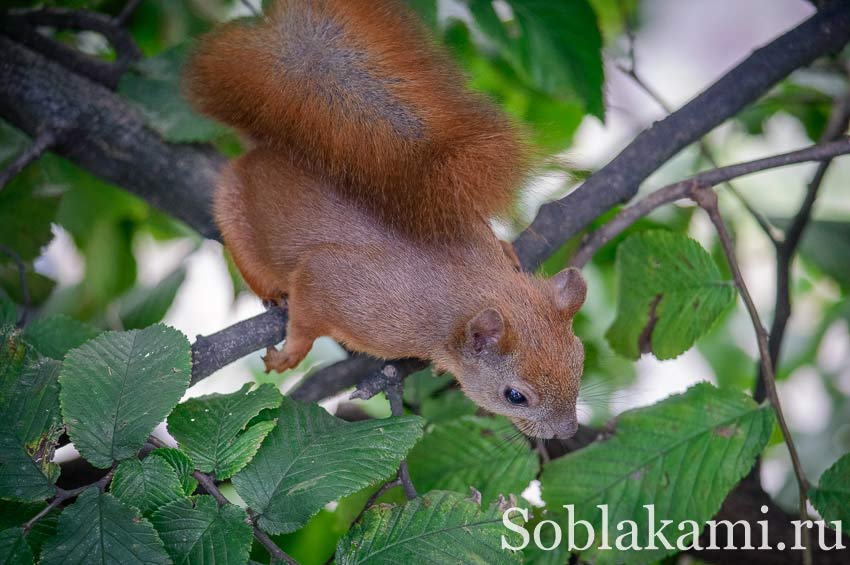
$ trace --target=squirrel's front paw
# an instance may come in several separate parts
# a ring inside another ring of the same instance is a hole
[[[266,373],[274,371],[279,373],[297,366],[306,356],[310,349],[311,344],[307,343],[291,342],[287,340],[282,350],[278,350],[272,346],[267,347],[266,354],[263,358]]]

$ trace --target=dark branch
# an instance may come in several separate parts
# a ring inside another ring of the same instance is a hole
[[[59,8],[44,8],[37,10],[14,10],[3,15],[0,30],[24,44],[90,79],[100,83],[112,89],[116,87],[120,78],[132,63],[141,58],[141,52],[130,34],[118,21],[100,13],[83,10],[75,10]],[[46,27],[79,31],[93,31],[101,34],[108,40],[115,50],[117,59],[113,62],[104,61],[81,52],[67,45],[53,40],[38,31],[39,27]]]
[[[618,235],[632,223],[661,206],[689,196],[692,186],[710,187],[738,177],[769,169],[812,161],[822,161],[840,155],[850,153],[850,138],[843,137],[835,141],[828,143],[813,145],[807,148],[752,161],[727,166],[702,172],[690,178],[667,186],[656,191],[634,204],[625,208],[611,220],[589,235],[587,239],[573,257],[571,264],[578,267],[584,266],[600,247]]]
[[[9,164],[0,174],[0,191],[28,165],[37,159],[47,151],[55,144],[57,136],[56,132],[52,131],[41,131],[35,138],[32,144],[28,147]]]
[[[831,159],[820,162],[808,186],[803,202],[785,232],[782,240],[775,242],[776,266],[776,290],[774,314],[770,330],[768,347],[772,364],[777,366],[788,321],[791,315],[790,285],[791,265],[805,229],[808,224],[814,204],[827,171],[831,164]],[[822,141],[829,141],[837,138],[846,132],[850,118],[850,96],[835,101],[829,122],[821,138]],[[766,392],[763,373],[760,368],[753,397],[760,402],[766,398]]]
[[[288,319],[286,311],[274,306],[264,313],[240,322],[209,336],[198,336],[192,347],[193,366],[191,384],[194,384],[210,375],[217,370],[261,348],[257,343],[272,344],[280,343],[285,338],[285,327]]]
[[[69,133],[52,150],[107,181],[122,187],[146,200],[154,206],[184,221],[205,237],[216,238],[218,233],[211,216],[210,199],[218,168],[223,161],[222,157],[211,150],[188,145],[169,144],[147,127],[141,117],[120,97],[106,88],[69,71],[64,67],[0,35],[0,115],[33,138],[43,131],[60,131]]]
[[[355,386],[364,379],[364,375],[369,375],[380,371],[386,363],[386,361],[360,354],[353,354],[349,358],[319,370],[308,377],[289,393],[295,399],[305,402],[315,402],[332,395]]]
[[[513,243],[525,270],[533,270],[551,253],[587,226],[591,221],[617,204],[626,202],[635,195],[640,184],[652,173],[682,149],[694,142],[757,99],[796,69],[809,64],[820,56],[840,50],[850,39],[850,11],[845,0],[832,3],[793,29],[758,50],[679,110],[640,134],[611,162],[593,175],[579,188],[560,200],[542,206],[531,226]]]

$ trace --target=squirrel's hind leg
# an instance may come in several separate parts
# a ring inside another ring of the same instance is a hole
[[[303,301],[299,301],[296,292],[294,301],[292,295],[285,297],[284,302],[288,309],[289,320],[287,324],[286,337],[282,349],[278,350],[274,346],[269,346],[263,359],[266,373],[271,371],[280,372],[296,367],[306,356],[309,352],[315,339],[322,334],[321,329],[315,323],[315,318],[310,312],[305,310]]]

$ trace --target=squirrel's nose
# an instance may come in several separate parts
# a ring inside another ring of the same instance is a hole
[[[577,419],[574,415],[570,417],[567,417],[555,423],[553,427],[554,429],[554,437],[561,439],[568,439],[575,435],[578,429],[578,424]]]

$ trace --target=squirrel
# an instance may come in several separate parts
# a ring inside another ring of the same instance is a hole
[[[465,88],[463,76],[401,0],[277,0],[260,19],[222,24],[198,41],[187,63],[183,87],[190,102],[202,113],[233,126],[251,142],[248,152],[223,167],[214,197],[214,214],[225,244],[249,287],[263,300],[284,301],[290,315],[282,351],[270,346],[264,359],[267,370],[281,371],[295,367],[307,354],[317,336],[331,336],[350,350],[388,359],[419,357],[454,375],[467,396],[486,411],[507,416],[526,435],[542,438],[571,437],[577,429],[576,405],[584,360],[583,345],[573,332],[572,319],[585,300],[586,284],[578,270],[569,268],[549,279],[522,273],[511,245],[498,239],[488,221],[506,211],[531,167],[531,152],[518,128],[490,100]]]

